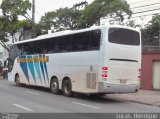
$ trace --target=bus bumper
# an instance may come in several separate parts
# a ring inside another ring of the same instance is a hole
[[[140,85],[138,84],[122,85],[118,84],[120,85],[106,83],[104,82],[99,82],[98,85],[98,92],[101,93],[133,93],[138,91],[140,87]]]

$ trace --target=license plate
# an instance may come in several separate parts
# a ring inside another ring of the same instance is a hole
[[[125,79],[120,79],[120,83],[122,84],[126,84],[127,82],[127,80]]]

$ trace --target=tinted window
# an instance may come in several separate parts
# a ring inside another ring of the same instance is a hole
[[[70,52],[83,51],[98,50],[100,49],[100,45],[101,31],[99,30],[92,30],[94,31],[89,31],[80,33],[63,36],[51,38],[39,40],[31,42],[23,43],[16,45],[13,46],[13,50],[14,50],[11,54],[15,55],[14,56],[14,57],[22,55],[42,54],[52,53],[65,52]]]
[[[140,37],[138,32],[132,30],[119,28],[110,28],[109,31],[109,42],[114,43],[128,45],[140,45]]]
[[[72,41],[73,45],[72,43],[73,49],[71,50],[76,51],[87,51],[85,50],[89,49],[90,37],[90,32],[86,32],[82,33],[74,34],[72,37]]]
[[[11,46],[9,54],[9,60],[11,65],[13,66],[14,61],[17,56],[17,55],[16,51],[17,47],[18,46],[15,45]]]
[[[43,47],[42,48],[43,52],[41,53],[54,53],[55,52],[56,40],[55,38],[48,38],[50,39],[45,39],[40,41],[43,42]]]
[[[91,31],[91,37],[90,48],[92,49],[96,49],[94,50],[99,49],[100,49],[100,45],[101,31],[99,30],[93,30],[95,31]]]
[[[72,36],[70,35],[66,35],[68,36],[64,36],[56,38],[56,43],[58,50],[57,52],[68,52],[72,51]]]

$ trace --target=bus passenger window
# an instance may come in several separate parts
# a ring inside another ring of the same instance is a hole
[[[91,31],[91,42],[90,46],[91,44],[91,48],[92,50],[96,50],[100,49],[100,42],[101,34],[100,30],[93,30],[95,31]]]

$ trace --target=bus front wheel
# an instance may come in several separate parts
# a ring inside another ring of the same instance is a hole
[[[71,82],[68,78],[66,81],[65,79],[62,85],[62,90],[64,95],[68,97],[74,96],[73,95]]]
[[[52,93],[57,94],[59,94],[59,86],[58,79],[57,78],[53,78],[52,80],[51,78],[50,88]]]

